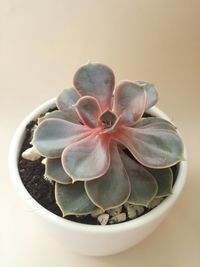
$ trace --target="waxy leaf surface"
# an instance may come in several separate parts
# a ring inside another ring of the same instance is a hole
[[[180,137],[174,130],[170,130],[160,129],[157,126],[154,130],[151,126],[151,128],[139,128],[121,127],[120,130],[114,138],[119,142],[129,149],[133,156],[143,165],[152,168],[164,168],[169,167],[173,165],[182,160],[183,154],[183,145]]]
[[[77,183],[67,185],[56,183],[55,188],[55,194],[56,202],[61,210],[63,214],[63,217],[67,215],[86,215],[91,213],[97,209],[95,206],[88,197],[85,191],[84,184],[83,182],[75,182]]]
[[[124,122],[127,126],[131,126],[135,124],[142,116],[145,110],[146,102],[146,94],[144,89],[140,86],[138,84],[127,81],[122,81],[116,88],[114,94],[114,101],[113,110],[117,115],[121,115],[121,117]]]
[[[69,176],[64,170],[61,163],[61,159],[59,158],[55,158],[57,159],[48,159],[46,160],[45,169],[45,176],[49,178],[49,179],[59,183],[65,184],[69,184],[72,183],[72,179]]]
[[[59,110],[54,110],[56,111],[51,111],[53,112],[48,113],[44,116],[40,118],[38,118],[38,122],[40,123],[45,120],[48,119],[52,118],[56,119],[55,118],[57,119],[68,120],[68,116],[63,112]]]
[[[156,195],[157,193],[158,187],[157,183],[155,179],[144,167],[140,165],[135,161],[133,160],[123,152],[122,151],[121,156],[122,160],[124,164],[126,170],[128,174],[131,186],[131,193],[128,202],[136,205],[140,205],[147,206]]]
[[[97,127],[98,123],[98,117],[99,117],[101,112],[100,107],[97,101],[94,97],[88,96],[84,96],[86,97],[81,97],[76,104],[75,107],[79,116],[84,124],[85,124],[90,127],[93,128]]]
[[[74,142],[81,140],[90,134],[90,128],[89,128],[85,126],[76,124],[66,121],[59,119],[47,119],[42,122],[37,128],[34,134],[33,140],[32,142],[33,144],[40,154],[46,157],[51,158],[56,158],[61,157],[61,155],[64,149],[69,145]]]
[[[56,100],[56,104],[58,108],[59,109],[65,113],[68,121],[80,124],[80,120],[74,108],[74,106],[80,97],[80,96],[74,88],[67,88],[69,89],[64,89],[57,98]]]
[[[156,197],[162,197],[170,195],[172,191],[173,179],[173,173],[171,169],[172,168],[159,169],[155,169],[147,168],[148,171],[153,175],[157,182],[158,186],[158,191]]]
[[[142,118],[138,123],[134,125],[134,128],[146,129],[150,130],[149,131],[158,129],[159,130],[163,129],[164,130],[170,130],[175,131],[176,129],[176,128],[173,124],[166,120],[156,117],[149,117],[147,118]]]
[[[109,169],[106,174],[99,178],[94,180],[85,182],[86,191],[88,195],[94,204],[104,210],[110,209],[121,205],[126,202],[130,194],[130,184],[129,179],[120,157],[116,144],[112,144],[111,155],[111,163]]]
[[[158,100],[158,93],[154,85],[148,82],[144,81],[137,81],[138,84],[142,86],[145,90],[147,94],[147,100],[145,108],[145,110],[147,110],[156,104]]]
[[[99,102],[102,110],[103,111],[107,108],[111,108],[111,99],[113,92],[114,88],[115,80],[113,72],[110,68],[105,65],[96,63],[92,64],[93,63],[88,63],[90,64],[85,65],[78,69],[79,70],[75,73],[74,80],[74,84],[80,95],[85,96],[92,96],[96,98]]]
[[[100,177],[105,174],[108,169],[110,164],[109,139],[107,138],[104,139],[104,136],[93,135],[73,144],[65,149],[62,155],[62,164],[65,170],[74,181],[85,181],[94,179]]]

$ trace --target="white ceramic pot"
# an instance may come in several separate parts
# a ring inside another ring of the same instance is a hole
[[[25,119],[18,128],[11,143],[9,155],[9,164],[10,174],[16,190],[23,200],[25,202],[38,218],[42,220],[49,235],[53,235],[60,241],[64,242],[65,246],[73,251],[82,254],[97,256],[102,256],[109,255],[121,252],[133,246],[141,241],[145,238],[160,224],[174,204],[179,196],[185,183],[187,172],[187,161],[181,162],[177,178],[173,188],[172,194],[165,199],[161,204],[146,214],[130,221],[119,224],[102,226],[81,224],[64,219],[52,213],[43,207],[32,198],[22,183],[18,169],[18,161],[19,153],[25,134],[25,127],[30,121],[36,119],[40,114],[45,112],[50,108],[55,107],[55,99],[48,101],[37,108],[30,114]],[[161,111],[154,106],[151,110],[151,114],[169,120],[169,118]]]

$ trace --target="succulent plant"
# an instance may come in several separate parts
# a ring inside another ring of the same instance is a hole
[[[79,68],[74,77],[74,87],[63,90],[56,100],[57,110],[49,113],[39,121],[39,125],[34,132],[32,143],[34,147],[43,157],[47,158],[45,165],[45,176],[50,180],[55,181],[55,193],[56,201],[64,216],[72,214],[77,215],[84,215],[92,213],[99,208],[105,211],[128,203],[147,207],[153,199],[169,195],[172,189],[173,175],[170,167],[183,160],[183,145],[174,125],[167,121],[156,117],[143,117],[144,112],[157,103],[158,94],[154,85],[143,81],[132,82],[128,81],[121,81],[115,88],[115,78],[112,70],[107,65],[90,63]]]

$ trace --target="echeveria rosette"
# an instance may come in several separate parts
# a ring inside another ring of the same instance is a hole
[[[171,193],[173,176],[170,167],[182,160],[183,150],[183,145],[174,125],[162,119],[154,117],[142,118],[143,114],[157,102],[158,96],[156,89],[152,84],[141,81],[134,83],[130,81],[122,81],[115,88],[115,79],[112,70],[103,64],[89,64],[80,67],[74,77],[74,88],[66,89],[58,96],[56,103],[59,110],[47,116],[39,125],[34,134],[33,143],[40,154],[47,158],[45,175],[56,182],[55,192],[57,202],[64,215],[75,214],[79,215],[91,213],[97,207],[105,210],[119,206],[128,201],[133,204],[147,206],[153,198],[165,196]],[[136,160],[130,159],[120,147],[126,147]],[[162,177],[165,185],[163,188]]]

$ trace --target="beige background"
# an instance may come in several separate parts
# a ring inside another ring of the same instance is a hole
[[[0,266],[5,267],[41,267],[66,266],[75,267],[84,266],[93,267],[144,266],[183,267],[190,266],[195,267],[200,266],[200,217],[199,206],[200,184],[199,142],[200,90],[200,0],[195,0],[78,0],[69,1],[65,0],[0,0],[0,86],[1,112],[0,135],[1,161],[0,170],[1,174],[0,197],[1,214],[0,223]],[[180,198],[167,219],[152,235],[140,244],[126,252],[119,255],[102,258],[93,258],[76,255],[69,252],[64,247],[42,231],[39,224],[33,220],[32,215],[22,208],[22,204],[15,192],[11,183],[7,167],[8,146],[11,138],[21,120],[34,108],[46,100],[55,96],[65,87],[71,86],[73,74],[79,65],[85,63],[88,59],[108,64],[114,69],[117,79],[142,79],[154,82],[158,87],[160,94],[159,106],[171,116],[181,132],[187,146],[189,155],[189,172],[187,184]]]

